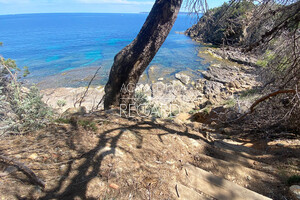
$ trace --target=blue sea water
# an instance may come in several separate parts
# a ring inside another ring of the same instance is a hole
[[[37,83],[49,77],[75,70],[85,73],[90,67],[102,66],[101,72],[102,74],[101,84],[105,84],[115,54],[132,41],[137,35],[148,14],[102,14],[70,13],[68,14],[34,14],[4,15],[0,16],[0,41],[4,43],[0,50],[0,55],[6,58],[10,58],[15,59],[19,67],[28,66],[31,73],[26,79],[32,82]],[[192,25],[194,21],[190,16],[184,15],[179,15],[175,24],[167,39],[153,60],[150,65],[158,65],[162,67],[175,69],[178,71],[189,69],[203,69],[204,67],[197,56],[199,45],[188,37],[184,35],[175,33],[184,31]]]

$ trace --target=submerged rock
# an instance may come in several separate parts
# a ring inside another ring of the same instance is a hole
[[[187,75],[179,73],[176,73],[175,76],[175,78],[182,82],[183,84],[187,85],[189,83],[190,79],[191,78]]]

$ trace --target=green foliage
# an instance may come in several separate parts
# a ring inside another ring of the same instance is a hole
[[[241,99],[246,98],[253,96],[258,93],[258,90],[254,88],[253,89],[249,89],[241,92],[240,98],[243,98]]]
[[[26,88],[18,81],[17,76],[18,78],[17,72],[20,71],[16,64],[14,60],[10,59],[5,60],[4,58],[0,57],[0,86],[1,84],[0,93],[0,135],[9,132],[17,133],[22,133],[38,129],[45,126],[47,122],[51,120],[53,114],[51,109],[42,101],[42,96],[39,91],[37,87]],[[24,69],[24,75],[26,76],[29,72],[27,66]]]
[[[203,110],[203,111],[205,114],[209,114],[211,112],[212,108],[211,106],[206,106]]]
[[[77,121],[78,125],[82,126],[84,129],[88,130],[97,131],[98,128],[97,127],[95,122],[87,120],[86,120],[81,119]],[[69,124],[71,124],[71,119],[69,118],[60,118],[53,120],[58,123]]]
[[[269,51],[266,51],[263,57],[263,59],[258,60],[256,64],[259,66],[263,67],[267,67],[270,61],[272,61],[276,56],[272,51],[268,50]]]
[[[236,105],[236,101],[234,99],[230,99],[224,102],[224,104],[225,104],[227,108],[231,108],[235,106]]]
[[[289,60],[288,56],[284,56],[279,60],[278,61],[278,56],[273,52],[275,51],[267,50],[263,56],[263,58],[257,61],[257,65],[265,68],[268,67],[273,67],[274,64],[279,72],[282,72],[288,68],[289,66]]]
[[[244,33],[244,29],[247,25],[246,19],[249,13],[253,11],[256,6],[250,1],[243,0],[238,2],[229,3],[225,3],[221,6],[210,10],[202,17],[196,26],[191,29],[191,35],[195,36],[201,40],[206,43],[211,43],[215,45],[220,46],[224,44],[229,45],[239,44],[243,42],[245,37]]]
[[[20,68],[18,68],[15,61],[9,58],[9,59],[4,60],[3,63],[5,65],[11,70],[16,71],[20,71]]]
[[[148,103],[147,96],[145,93],[141,92],[135,92],[134,98],[135,102],[135,105],[138,107],[140,105]]]
[[[30,74],[29,70],[27,66],[24,66],[23,68],[24,72],[23,73],[23,77],[25,77]]]
[[[61,107],[65,106],[66,105],[66,101],[64,100],[58,100],[57,103],[58,106]]]
[[[179,114],[179,110],[174,110],[176,111],[172,111],[169,115],[168,117],[172,117],[170,118],[174,117]]]
[[[287,181],[288,185],[290,186],[296,184],[300,184],[300,175],[294,175],[290,177],[289,177]]]
[[[14,74],[17,78],[17,73],[15,72],[20,71],[22,70],[17,66],[17,65],[15,61],[9,58],[5,60],[4,58],[0,56],[0,65],[1,65],[0,69],[0,73],[3,74],[7,74],[10,72],[7,70],[11,70],[9,71],[16,73]],[[27,66],[24,66],[23,68],[24,72],[23,73],[23,77],[25,77],[29,74],[30,74],[29,70]],[[4,43],[0,42],[0,47],[4,45],[2,44]]]
[[[78,120],[78,124],[82,126],[84,129],[88,130],[97,131],[97,127],[95,122],[86,120]]]
[[[248,1],[244,0],[244,1],[234,3],[233,8],[232,6],[230,11],[232,12],[231,14],[233,18],[238,17],[240,16],[245,17],[245,15],[248,11],[253,9],[254,7],[255,9],[255,5],[250,1]]]
[[[14,75],[16,79],[18,75],[17,71],[18,72],[22,70],[18,67],[17,66],[15,61],[11,59],[6,59],[6,60],[2,57],[0,57],[1,58],[0,61],[0,65],[2,65],[2,67],[0,67],[0,73],[3,75],[8,75],[10,70]],[[21,76],[25,77],[30,74],[29,68],[26,66],[24,66],[23,69],[23,75]]]
[[[283,56],[285,57],[282,57],[278,64],[277,69],[278,71],[282,72],[286,70],[289,66],[289,60],[287,56]]]
[[[245,15],[248,11],[253,9],[255,6],[252,2],[244,0],[243,1],[237,2],[236,2],[231,5],[225,2],[222,6],[216,8],[210,9],[210,12],[215,14],[213,14],[215,18],[220,18],[225,12],[229,14],[229,18],[231,19],[236,18],[241,16],[245,17]]]
[[[194,110],[190,110],[188,113],[191,115],[193,115],[201,111],[198,109],[192,109]]]
[[[135,101],[135,105],[138,110],[139,108],[139,112],[141,115],[144,114],[143,116],[149,116],[151,115],[153,117],[158,118],[162,117],[161,109],[160,107],[153,104],[150,104],[149,102],[146,94],[142,92],[136,92],[134,97]]]
[[[69,118],[60,118],[53,120],[58,123],[68,124],[72,123],[71,122]]]
[[[19,95],[17,90],[14,90],[14,98],[12,101],[12,107],[15,112],[18,116],[20,120],[21,124],[18,124],[17,127],[18,131],[20,131],[35,130],[44,126],[46,122],[50,119],[53,114],[52,110],[42,101],[42,96],[39,91],[37,87],[34,86],[30,87],[29,92],[21,94],[21,96]]]

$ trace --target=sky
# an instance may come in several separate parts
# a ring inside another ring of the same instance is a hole
[[[38,13],[78,13],[82,12],[87,13],[128,13],[149,12],[154,4],[155,0],[0,0],[0,15],[13,14]],[[225,0],[208,0],[209,8],[211,8],[222,5]],[[189,11],[183,7],[186,6],[182,6],[181,12]],[[185,5],[185,2],[182,4]]]

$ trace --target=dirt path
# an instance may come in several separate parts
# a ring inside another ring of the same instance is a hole
[[[118,117],[113,111],[102,111],[89,115],[76,117],[66,123],[55,123],[38,132],[23,136],[13,136],[0,139],[1,153],[24,163],[46,182],[46,186],[44,190],[30,183],[25,175],[3,164],[0,182],[0,198],[5,199],[178,199],[178,192],[181,199],[185,199],[182,190],[196,193],[207,199],[223,199],[204,188],[199,187],[195,188],[186,178],[183,171],[188,164],[234,184],[273,199],[283,199],[283,196],[287,197],[287,186],[283,178],[292,173],[299,173],[299,155],[299,145],[291,142],[290,145],[281,146],[280,154],[276,154],[263,150],[258,150],[233,139],[229,140],[218,136],[213,129],[209,129],[211,132],[209,140],[202,130],[207,128],[196,122],[177,124],[171,120],[147,119],[137,118],[127,119]],[[282,175],[283,167],[289,168],[286,175]],[[290,148],[294,148],[291,154]],[[222,195],[221,189],[218,195]],[[282,159],[283,155],[287,159]]]

